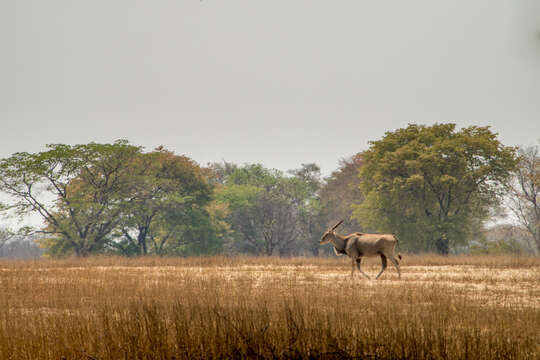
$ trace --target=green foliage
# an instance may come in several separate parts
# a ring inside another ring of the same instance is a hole
[[[289,171],[291,176],[287,176],[279,171],[265,168],[259,164],[254,164],[234,169],[226,178],[222,187],[216,190],[216,199],[219,204],[226,204],[229,211],[227,219],[233,231],[229,246],[231,252],[246,252],[270,255],[276,253],[283,255],[297,254],[301,251],[313,247],[314,227],[314,219],[318,212],[318,202],[314,195],[320,186],[319,169],[315,164],[306,164],[300,169]]]
[[[457,130],[454,124],[439,124],[432,126],[410,125],[406,128],[386,133],[382,139],[371,143],[369,150],[342,161],[339,168],[323,183],[317,164],[307,164],[286,173],[257,164],[241,166],[224,162],[202,168],[190,158],[175,154],[161,147],[147,153],[123,140],[110,144],[48,145],[46,151],[33,154],[21,152],[0,160],[0,189],[15,201],[0,205],[0,212],[24,215],[32,212],[41,215],[45,224],[40,244],[53,256],[111,253],[135,256],[148,254],[185,256],[225,252],[236,253],[295,255],[319,252],[318,239],[327,226],[343,219],[342,232],[367,231],[397,233],[401,246],[410,251],[438,251],[444,253],[464,245],[479,228],[493,206],[498,203],[506,181],[517,163],[515,149],[503,146],[487,127],[473,127]]]
[[[223,203],[227,203],[230,209],[234,211],[238,209],[244,209],[249,210],[253,208],[256,199],[259,192],[263,191],[262,188],[252,185],[238,185],[234,183],[221,188],[216,191],[216,196],[218,200]]]
[[[486,217],[490,208],[498,201],[502,191],[501,183],[507,179],[516,164],[515,148],[503,146],[487,127],[471,127],[455,131],[455,124],[437,124],[430,127],[411,124],[406,128],[386,133],[382,140],[371,142],[370,148],[365,154],[365,164],[360,173],[360,187],[366,198],[364,202],[356,207],[353,215],[364,227],[378,231],[396,233],[405,247],[412,251],[435,251],[437,241],[444,246],[447,241],[451,248],[466,243],[473,226]]]
[[[222,229],[223,224],[219,222],[213,217],[209,213],[206,209],[200,208],[191,210],[189,221],[185,221],[183,224],[175,223],[177,231],[174,241],[168,241],[161,254],[186,256],[197,255],[213,255],[221,253],[223,248],[223,241]]]
[[[184,156],[176,155],[162,148],[158,148],[153,152],[139,155],[130,172],[130,182],[132,190],[133,201],[127,204],[122,219],[110,244],[126,255],[145,255],[149,253],[162,254],[177,253],[176,249],[188,238],[194,242],[193,234],[199,231],[200,226],[210,227],[205,223],[199,224],[201,217],[210,217],[204,208],[208,205],[211,199],[212,189],[199,166],[192,160]],[[214,239],[211,235],[206,234],[208,239]],[[201,248],[202,253],[206,252]]]
[[[107,237],[117,224],[125,202],[131,200],[126,192],[126,176],[130,165],[140,152],[142,148],[130,145],[122,139],[112,144],[98,144],[94,143],[73,146],[59,144],[47,145],[47,151],[34,154],[26,153],[17,153],[9,158],[0,160],[0,189],[16,200],[11,206],[20,215],[36,212],[41,215],[47,225],[43,231],[51,236],[46,241],[50,248],[67,253],[72,252],[80,256],[102,251],[107,241]],[[55,196],[54,204],[47,200],[43,193]],[[62,245],[55,245],[59,240]]]
[[[0,161],[0,189],[15,198],[15,203],[6,208],[15,209],[19,215],[36,212],[42,216],[46,225],[42,232],[48,234],[40,240],[50,256],[58,256],[74,254],[78,256],[108,252],[117,252],[127,255],[144,255],[148,253],[214,253],[222,246],[217,234],[223,225],[212,217],[206,208],[212,200],[212,189],[204,173],[197,164],[187,157],[175,155],[162,148],[150,153],[142,153],[142,149],[121,140],[112,144],[60,145],[47,145],[48,150],[37,154],[19,153]],[[55,201],[46,201],[52,195]]]

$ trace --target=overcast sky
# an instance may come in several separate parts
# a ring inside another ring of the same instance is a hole
[[[327,175],[338,166],[339,159],[367,149],[369,140],[377,140],[386,132],[414,123],[456,122],[459,126],[490,125],[506,145],[533,145],[540,137],[540,0],[497,0],[410,1],[227,0],[116,0],[112,1],[0,0],[0,86],[1,158],[19,151],[40,152],[46,143],[66,143],[109,142],[122,137],[149,150],[161,144],[204,165],[208,162],[224,160],[237,163],[259,163],[283,170],[299,167],[301,163],[316,162]]]

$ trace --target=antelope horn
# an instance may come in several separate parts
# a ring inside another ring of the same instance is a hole
[[[331,230],[333,231],[334,230],[340,225],[343,223],[343,220],[340,220]]]

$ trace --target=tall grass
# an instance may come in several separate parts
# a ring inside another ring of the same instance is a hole
[[[172,258],[146,258],[140,259],[106,258],[0,262],[0,359],[188,359],[207,358],[353,358],[394,359],[492,359],[496,358],[535,359],[539,356],[540,300],[540,260],[535,258],[491,257],[440,257],[429,255],[406,257],[401,282],[390,267],[380,281],[350,280],[349,262],[339,259],[224,257],[176,259]],[[365,266],[366,271],[375,274],[380,266],[375,260]]]

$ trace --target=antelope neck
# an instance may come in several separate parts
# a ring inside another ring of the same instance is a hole
[[[339,251],[345,251],[346,245],[346,241],[345,237],[340,235],[336,233],[334,233],[332,238],[331,241],[335,248]]]

